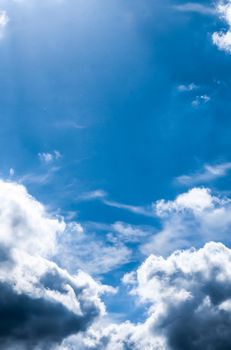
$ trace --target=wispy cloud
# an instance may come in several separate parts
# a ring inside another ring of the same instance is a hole
[[[222,177],[225,177],[231,169],[231,162],[225,162],[227,163],[222,163],[213,165],[205,164],[202,169],[202,170],[193,173],[189,175],[182,175],[176,178],[175,181],[183,185],[192,185],[196,184],[205,183],[215,180]]]
[[[185,84],[187,85],[183,84],[179,85],[177,88],[179,92],[188,92],[193,91],[199,88],[199,86],[193,83],[189,83],[191,84]]]
[[[107,194],[104,190],[98,189],[96,190],[82,193],[78,198],[79,201],[88,201],[100,199],[104,198],[108,195]]]
[[[139,243],[143,242],[143,239],[148,237],[154,234],[156,230],[153,226],[141,225],[135,225],[120,221],[118,221],[111,224],[106,223],[94,222],[86,222],[83,224],[84,228],[87,232],[106,232],[106,238],[111,242],[134,242]]]
[[[61,153],[58,151],[56,150],[51,153],[38,153],[38,156],[40,160],[42,163],[46,163],[47,164],[59,159],[62,157]]]
[[[103,199],[102,201],[105,205],[116,208],[126,210],[135,214],[137,214],[147,216],[153,216],[152,210],[151,207],[147,207],[141,206],[130,205],[114,201],[106,199]]]
[[[131,212],[135,214],[147,216],[151,217],[153,216],[152,207],[150,206],[139,206],[127,204],[115,201],[108,198],[108,195],[106,191],[99,189],[101,190],[96,190],[84,193],[77,198],[77,200],[81,201],[85,201],[98,200],[102,202],[104,204],[110,207],[111,207],[124,210]]]
[[[86,127],[86,126],[82,124],[72,120],[62,120],[64,121],[60,121],[56,123],[55,122],[55,127],[59,129],[85,129]]]
[[[103,274],[116,269],[120,266],[129,263],[132,259],[132,252],[124,243],[117,240],[112,241],[109,237],[105,239],[105,237],[100,235],[96,235],[90,231],[83,230],[82,226],[75,223],[71,223],[67,227],[64,235],[59,236],[58,247],[56,259],[60,265],[74,273],[79,269],[83,269],[83,270],[95,275]]]
[[[187,2],[187,3],[174,6],[174,10],[175,9],[182,12],[187,12],[198,13],[204,15],[214,15],[216,12],[215,8],[207,6],[197,3]]]
[[[199,107],[202,104],[207,104],[211,99],[211,97],[206,94],[202,95],[200,95],[196,96],[196,97],[192,102],[192,106],[195,108]]]
[[[43,185],[48,183],[52,180],[53,176],[61,169],[58,167],[50,167],[48,171],[45,173],[37,173],[39,172],[33,173],[35,172],[28,173],[19,177],[17,180],[20,183],[28,185],[29,184],[34,184]]]

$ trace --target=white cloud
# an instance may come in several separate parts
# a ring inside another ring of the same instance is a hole
[[[9,18],[6,12],[7,11],[0,11],[0,30],[4,29],[8,23],[9,22]]]
[[[227,175],[231,168],[231,163],[229,162],[225,162],[227,163],[222,163],[213,165],[205,164],[202,170],[189,175],[182,175],[176,178],[176,181],[181,184],[186,185],[192,185],[200,183],[204,183],[218,179]]]
[[[61,158],[62,156],[60,152],[56,150],[52,153],[38,153],[38,156],[41,162],[46,163],[50,163]]]
[[[194,188],[180,195],[174,201],[169,201],[161,200],[153,204],[153,208],[156,214],[162,221],[162,229],[151,238],[149,242],[143,244],[141,248],[142,252],[147,255],[153,252],[159,254],[168,254],[179,248],[186,248],[194,244],[197,246],[204,243],[209,240],[222,240],[227,242],[231,241],[228,233],[231,228],[231,203],[229,198],[223,198],[212,195],[211,190],[204,188]]]
[[[56,236],[64,231],[65,227],[65,223],[63,221],[56,218],[51,218],[47,213],[45,207],[28,194],[24,186],[0,180],[0,245],[9,246],[12,248],[14,246],[28,253],[42,255],[43,257],[54,254],[56,245]]]
[[[214,202],[219,200],[212,196],[210,190],[203,188],[193,188],[187,192],[179,195],[174,201],[169,201],[161,200],[155,203],[155,210],[157,215],[161,217],[167,215],[172,212],[178,213],[189,209],[196,213],[201,212],[205,210],[210,208],[214,208]]]
[[[217,8],[217,12],[221,19],[227,23],[228,28],[226,31],[222,31],[213,33],[212,38],[214,44],[221,50],[222,50],[226,51],[230,53],[231,51],[231,1],[225,1],[227,2],[220,1],[218,4]]]

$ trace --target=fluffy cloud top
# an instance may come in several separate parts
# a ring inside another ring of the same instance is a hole
[[[58,235],[64,232],[66,226],[64,222],[56,218],[51,218],[47,212],[44,206],[29,195],[24,186],[11,183],[0,180],[0,245],[5,247],[16,248],[33,255],[39,255],[45,257],[54,254],[56,247],[56,239]]]
[[[156,214],[161,220],[162,224],[162,228],[157,234],[153,236],[149,242],[143,244],[142,248],[142,252],[147,255],[154,253],[166,255],[179,248],[187,248],[193,245],[199,247],[209,240],[222,241],[229,243],[230,239],[229,232],[231,228],[231,204],[229,198],[223,198],[213,195],[209,189],[196,187],[186,192],[181,194],[171,201],[160,200],[152,206]]]

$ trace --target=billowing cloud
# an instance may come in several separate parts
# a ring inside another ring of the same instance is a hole
[[[231,250],[220,243],[209,242],[199,250],[193,249],[175,252],[166,259],[160,256],[152,255],[143,263],[137,271],[124,277],[124,283],[131,286],[130,292],[137,297],[137,302],[142,303],[147,309],[147,319],[142,323],[134,324],[127,322],[117,325],[113,324],[107,327],[93,328],[82,337],[75,337],[66,341],[66,349],[73,349],[77,348],[83,350],[164,350],[223,350],[231,348],[231,338],[230,334],[231,320]]]
[[[221,243],[209,242],[199,249],[175,250],[175,244],[179,249],[183,241],[192,246],[195,238],[198,245],[204,240],[217,237],[221,239],[229,232],[231,223],[231,208],[230,199],[216,196],[207,188],[195,188],[180,195],[171,201],[160,200],[153,205],[153,210],[163,223],[163,230],[155,236],[149,247],[152,253],[136,271],[126,274],[122,281],[128,289],[128,297],[133,298],[144,313],[142,322],[136,323],[129,321],[116,324],[104,317],[105,307],[100,297],[103,293],[115,291],[97,282],[86,273],[77,269],[88,256],[89,264],[98,264],[97,269],[119,265],[123,256],[122,251],[126,246],[116,242],[113,250],[104,242],[89,238],[81,225],[75,223],[67,224],[60,218],[51,216],[43,205],[30,196],[24,186],[0,180],[0,318],[5,321],[0,324],[0,341],[4,349],[69,350],[77,349],[85,350],[222,350],[231,348],[230,326],[231,326],[231,250]],[[144,232],[136,227],[119,222],[113,225],[113,230],[130,241],[130,235],[136,239],[145,237]],[[72,250],[60,252],[65,246],[65,238],[74,251],[80,251],[76,255],[77,261],[64,269],[65,261]],[[100,250],[102,256],[93,256]],[[81,254],[86,255],[83,261]],[[111,256],[111,261],[106,261]],[[172,252],[169,256],[168,250]]]
[[[176,251],[172,255],[165,259],[154,255],[150,256],[138,270],[134,279],[133,293],[137,294],[142,301],[150,304],[149,312],[151,315],[148,321],[152,323],[154,333],[165,337],[168,345],[172,349],[199,349],[227,349],[231,347],[230,326],[231,328],[231,276],[230,272],[231,264],[231,250],[220,243],[214,243],[212,242],[205,245],[202,249],[196,250]]]
[[[0,342],[4,349],[17,346],[23,349],[34,349],[37,345],[44,349],[51,349],[51,344],[62,341],[65,337],[84,330],[100,315],[104,313],[104,305],[101,301],[99,295],[110,289],[97,283],[88,275],[77,269],[74,276],[57,266],[51,259],[57,249],[57,236],[64,234],[68,227],[61,219],[49,215],[45,207],[28,194],[24,186],[0,180],[0,258],[1,262],[0,275],[0,317],[2,321],[0,325]]]

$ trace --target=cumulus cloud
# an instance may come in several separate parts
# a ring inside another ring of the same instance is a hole
[[[143,244],[141,249],[144,254],[148,255],[152,253],[168,254],[178,248],[186,248],[193,244],[197,246],[211,240],[216,240],[230,242],[229,233],[231,226],[231,204],[229,198],[224,198],[213,195],[209,189],[196,187],[176,197],[176,199],[171,201],[160,200],[153,204],[153,209],[162,222],[162,229],[151,238],[149,242]]]
[[[183,251],[176,251],[166,258],[156,255],[152,255],[134,272],[124,277],[124,282],[130,289],[130,294],[137,297],[137,302],[142,304],[147,310],[146,318],[143,323],[134,324],[128,321],[121,324],[102,325],[94,326],[82,336],[77,336],[64,341],[62,349],[101,350],[199,350],[221,350],[230,349],[231,345],[230,329],[231,323],[231,250],[222,244],[211,242],[199,250],[191,249]]]
[[[57,249],[57,240],[60,235],[64,234],[68,227],[61,219],[50,216],[44,206],[29,195],[24,186],[0,180],[0,258],[1,262],[0,275],[0,318],[5,321],[0,323],[0,342],[4,349],[19,347],[32,349],[38,346],[42,349],[50,349],[52,343],[59,342],[64,338],[74,333],[85,330],[93,321],[96,317],[103,314],[105,310],[99,296],[110,289],[97,283],[87,274],[76,269],[76,274],[72,275],[51,260]]]
[[[146,323],[142,324],[134,324],[128,321],[120,324],[111,324],[108,326],[99,325],[95,327],[88,329],[90,330],[81,336],[75,336],[64,341],[61,347],[53,349],[55,350],[74,350],[77,348],[80,350],[167,350],[166,343],[164,338],[157,335],[153,336],[149,329],[148,325]]]
[[[43,205],[30,196],[24,186],[0,180],[0,318],[5,321],[0,324],[0,341],[4,349],[71,350],[76,349],[85,350],[222,350],[231,348],[230,326],[231,326],[231,250],[221,243],[211,242],[198,249],[176,250],[180,247],[192,245],[196,242],[200,247],[202,242],[217,238],[221,241],[231,229],[231,206],[230,199],[216,196],[207,188],[194,188],[169,201],[162,200],[153,204],[153,210],[163,223],[163,230],[154,236],[155,241],[149,242],[151,254],[137,270],[125,275],[123,281],[129,294],[144,311],[144,320],[139,323],[129,321],[116,324],[103,318],[105,307],[100,294],[116,291],[97,282],[86,273],[80,270],[82,258],[81,254],[103,272],[103,268],[119,265],[126,255],[121,253],[126,246],[121,243],[113,242],[114,246],[95,238],[91,239],[78,223],[67,224],[60,218],[51,216]],[[134,226],[118,222],[112,226],[112,230],[132,242],[145,237],[144,231]],[[64,268],[65,260],[73,251],[77,251],[75,265],[73,258]],[[60,249],[64,249],[67,239],[70,250],[60,253]]]
[[[230,329],[231,325],[231,311],[230,307],[231,297],[231,250],[220,243],[214,243],[212,242],[205,245],[202,249],[196,250],[192,249],[184,251],[177,251],[165,259],[159,256],[151,255],[139,269],[135,275],[132,288],[132,292],[139,296],[141,301],[149,304],[149,315],[148,322],[154,334],[164,337],[170,349],[186,350],[195,349],[229,349],[231,345]]]
[[[221,18],[227,25],[227,30],[221,30],[223,31],[213,33],[212,38],[214,44],[221,50],[222,50],[226,51],[230,53],[231,51],[231,3],[229,0],[227,1],[220,1],[218,4],[217,8],[217,12],[218,14]]]

